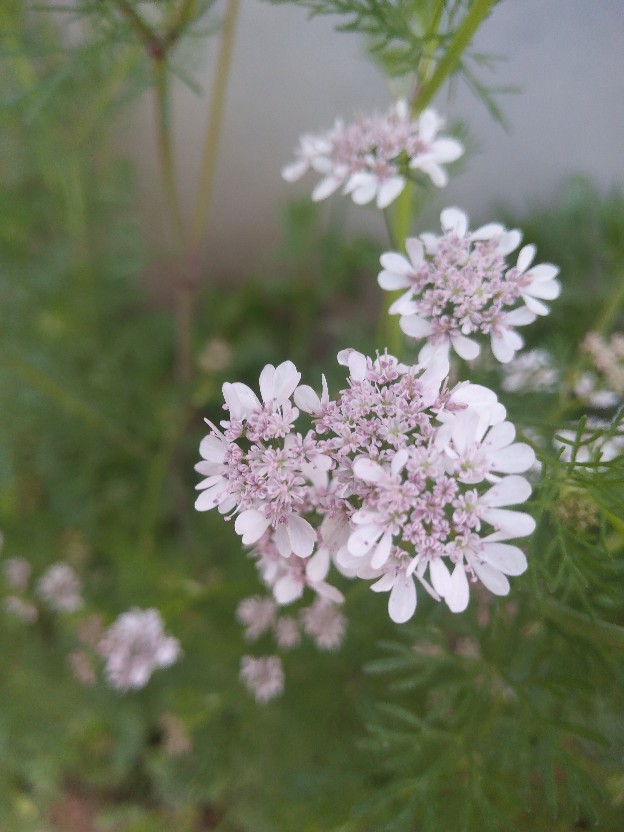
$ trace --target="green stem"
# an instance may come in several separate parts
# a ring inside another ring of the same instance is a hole
[[[556,601],[548,600],[541,606],[546,618],[554,622],[570,635],[576,636],[589,641],[600,647],[610,647],[624,652],[624,627],[594,618],[562,605]]]
[[[79,397],[64,388],[40,370],[22,359],[13,358],[4,354],[0,359],[8,370],[53,401],[59,406],[101,433],[110,441],[131,455],[142,457],[146,456],[147,452],[143,445],[124,429],[115,424],[98,410]]]
[[[157,42],[157,36],[133,7],[127,0],[115,0],[122,14],[128,21],[141,41],[142,41],[149,51],[154,48]]]
[[[214,177],[225,108],[226,93],[234,42],[236,25],[240,0],[229,0],[223,25],[210,106],[207,120],[197,196],[190,234],[191,251],[195,251],[199,248],[202,236],[207,226],[214,183]]]
[[[169,214],[175,234],[175,245],[179,252],[184,249],[185,233],[176,180],[173,148],[170,125],[169,100],[169,89],[165,58],[160,56],[153,59],[153,67],[155,98],[156,124],[158,147],[161,172],[166,201]]]
[[[416,112],[422,111],[431,101],[439,89],[456,68],[463,54],[483,20],[487,17],[497,0],[475,0],[463,20],[448,48],[438,63],[430,78],[425,81],[416,99],[414,107]]]

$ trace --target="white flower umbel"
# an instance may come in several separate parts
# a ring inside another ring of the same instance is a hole
[[[37,583],[37,592],[50,608],[58,612],[71,613],[81,608],[83,604],[81,593],[81,583],[78,576],[69,564],[63,562],[59,562],[50,566]]]
[[[531,265],[536,252],[534,246],[527,245],[520,250],[515,267],[507,265],[505,258],[520,245],[521,235],[518,230],[509,230],[498,224],[490,224],[469,232],[467,215],[456,208],[447,208],[441,213],[442,235],[424,234],[406,241],[406,256],[395,251],[383,254],[380,261],[383,268],[378,277],[380,288],[389,291],[404,290],[404,294],[390,306],[390,314],[401,315],[400,326],[404,333],[413,338],[426,341],[418,359],[425,362],[435,353],[447,355],[451,348],[464,359],[471,360],[479,354],[483,337],[489,338],[494,356],[502,363],[509,362],[524,343],[515,328],[532,323],[538,315],[546,315],[550,311],[543,301],[557,298],[561,287],[556,278],[559,269],[550,264]]]
[[[379,209],[387,207],[402,192],[411,171],[420,171],[431,179],[434,185],[441,187],[447,185],[448,175],[443,166],[458,159],[465,150],[456,139],[437,136],[444,123],[432,109],[425,110],[418,118],[411,118],[406,101],[400,99],[386,114],[361,117],[347,126],[338,120],[330,131],[319,136],[304,135],[295,153],[296,160],[282,169],[282,175],[288,181],[295,181],[311,169],[323,177],[312,192],[314,201],[323,200],[339,189],[350,196],[357,205],[375,201]]]
[[[241,661],[240,677],[253,697],[261,704],[265,704],[280,695],[284,688],[284,674],[281,659],[277,656],[271,656],[259,658],[254,658],[250,656],[244,656]]]
[[[305,630],[322,647],[332,647],[343,628],[336,606],[344,597],[329,581],[333,564],[345,577],[373,581],[372,590],[389,592],[388,611],[397,624],[408,620],[416,610],[418,584],[436,600],[444,600],[454,613],[468,605],[470,582],[479,581],[496,595],[509,592],[507,576],[520,574],[526,567],[525,555],[511,541],[529,535],[536,525],[528,514],[512,509],[530,497],[530,485],[520,474],[530,469],[536,456],[528,445],[515,441],[515,430],[493,390],[466,382],[447,387],[448,356],[431,350],[426,362],[409,367],[387,353],[371,358],[348,348],[337,359],[348,371],[348,385],[332,401],[324,377],[320,395],[307,385],[296,387],[298,376],[292,367],[280,396],[264,391],[262,404],[248,387],[232,385],[225,387],[229,410],[238,414],[202,442],[204,461],[197,467],[209,477],[200,487],[210,491],[216,481],[223,483],[218,499],[239,510],[237,530],[250,545],[260,575],[279,607],[299,602],[310,589],[318,598],[301,619]],[[238,609],[251,638],[275,625],[276,608],[252,599]],[[304,436],[293,432],[299,409],[306,411],[313,427]],[[308,533],[301,538],[311,542],[304,550],[289,527],[293,517]],[[218,451],[218,460],[209,459],[214,446]],[[273,367],[265,377],[277,377]],[[290,393],[299,408],[291,408]]]

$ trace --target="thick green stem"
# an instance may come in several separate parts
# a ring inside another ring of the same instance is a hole
[[[416,99],[414,107],[416,112],[422,111],[431,101],[448,77],[453,73],[460,61],[463,53],[470,43],[481,23],[486,19],[497,0],[476,0],[471,6],[445,53],[437,64],[435,69],[431,76],[424,82]]]

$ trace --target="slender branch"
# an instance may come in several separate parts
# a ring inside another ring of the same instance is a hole
[[[169,112],[169,90],[165,58],[156,58],[153,62],[156,120],[156,125],[160,164],[168,210],[176,236],[176,243],[179,250],[183,250],[185,237],[184,228],[176,181],[172,139],[171,134]]]
[[[207,119],[204,144],[198,189],[190,236],[192,251],[196,251],[199,246],[207,225],[214,182],[214,176],[224,114],[227,85],[231,63],[237,18],[241,0],[229,0],[223,25],[210,107]]]
[[[131,455],[143,457],[147,454],[145,447],[132,435],[106,417],[96,408],[63,387],[36,367],[22,359],[17,359],[5,354],[0,359],[8,370],[19,377],[29,385],[53,401],[63,409],[76,416],[91,427],[96,429],[109,440]]]
[[[416,99],[414,108],[416,112],[422,111],[431,101],[441,86],[457,67],[463,53],[469,44],[480,25],[488,16],[493,6],[499,0],[476,0],[469,10],[446,51],[440,60],[431,76],[423,85]]]
[[[542,607],[545,616],[571,635],[577,636],[596,644],[601,647],[609,647],[624,651],[624,628],[618,625],[603,621],[571,609],[553,600],[547,600]]]
[[[158,36],[148,25],[139,14],[127,0],[114,0],[123,16],[128,20],[138,37],[144,44],[150,53],[159,42]]]

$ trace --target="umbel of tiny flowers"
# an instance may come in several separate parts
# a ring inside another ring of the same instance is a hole
[[[165,635],[163,621],[157,609],[142,610],[135,608],[120,615],[116,620],[104,633],[97,646],[99,654],[105,661],[106,676],[111,686],[121,691],[143,688],[147,683],[155,669],[167,667],[175,663],[181,655],[180,645],[177,639]]]
[[[261,578],[280,606],[299,600],[307,587],[327,601],[338,603],[343,595],[326,581],[332,564],[345,576],[374,581],[373,591],[389,591],[388,613],[397,624],[409,620],[417,607],[416,582],[455,613],[467,608],[470,582],[478,580],[494,594],[505,595],[510,591],[507,576],[522,574],[527,564],[522,550],[508,541],[531,534],[535,524],[530,515],[508,508],[526,501],[532,489],[520,474],[532,466],[535,457],[529,446],[515,442],[515,431],[492,390],[465,382],[447,388],[448,359],[432,352],[427,363],[408,366],[387,354],[371,359],[353,350],[343,350],[337,360],[348,369],[348,386],[332,401],[324,380],[321,396],[306,385],[298,386],[299,375],[290,363],[265,368],[261,376],[262,403],[245,385],[223,385],[230,418],[203,440],[200,448],[204,461],[195,467],[206,476],[196,505],[200,510],[215,507],[238,515],[235,527],[245,543],[251,544]],[[299,409],[308,412],[313,427],[304,435],[293,432]],[[294,530],[306,528],[305,535],[291,532],[292,517],[298,517]]]
[[[426,340],[418,359],[425,362],[434,351],[447,355],[451,347],[463,359],[472,360],[479,354],[482,336],[489,337],[494,358],[503,363],[509,362],[524,343],[515,327],[531,324],[538,316],[549,314],[549,309],[542,301],[555,299],[559,294],[558,269],[550,264],[531,265],[536,253],[535,246],[527,245],[521,248],[514,266],[509,266],[505,258],[521,243],[521,233],[493,223],[469,232],[467,215],[456,208],[446,208],[441,215],[442,235],[424,234],[406,241],[406,256],[396,252],[386,252],[380,259],[383,270],[377,278],[381,288],[388,291],[405,290],[403,295],[390,306],[390,314],[400,315],[400,326],[404,333],[413,338]]]
[[[402,191],[411,171],[420,171],[429,177],[435,186],[442,187],[447,184],[448,177],[443,165],[457,160],[464,152],[462,145],[455,139],[437,136],[444,123],[432,109],[425,110],[416,118],[412,118],[406,102],[400,99],[385,114],[364,116],[345,126],[339,119],[331,130],[319,135],[304,135],[295,153],[296,160],[282,169],[282,176],[288,181],[299,180],[310,168],[323,177],[313,190],[312,197],[315,201],[325,199],[341,187],[344,194],[349,194],[356,204],[365,204],[375,200],[378,208],[383,209],[396,199]]]

